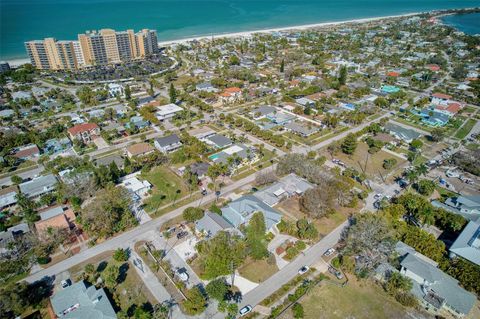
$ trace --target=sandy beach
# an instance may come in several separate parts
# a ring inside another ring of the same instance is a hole
[[[405,14],[375,17],[339,21],[318,23],[284,27],[246,31],[231,33],[204,35],[186,38],[167,41],[161,41],[157,43],[162,47],[177,44],[186,43],[192,41],[196,41],[215,38],[247,37],[257,33],[266,33],[299,30],[304,30],[345,24],[356,23],[365,23],[388,19],[409,17],[427,13],[425,12],[417,12],[413,13],[409,13]],[[10,65],[16,67],[30,62],[28,58],[21,58],[23,59],[6,60]],[[439,14],[442,14],[439,10]],[[433,12],[437,12],[437,11],[430,11]]]

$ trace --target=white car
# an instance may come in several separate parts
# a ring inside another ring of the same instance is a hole
[[[189,280],[189,276],[187,272],[182,269],[181,270],[177,270],[177,275],[180,279],[181,281],[186,282]]]
[[[61,285],[62,289],[64,289],[68,287],[69,285],[70,287],[70,281],[68,278],[67,280],[63,280],[61,281]]]
[[[374,195],[374,199],[377,200],[383,197],[383,194],[379,193],[378,193]]]
[[[302,275],[306,273],[310,268],[308,266],[305,266],[301,267],[298,271],[299,274]]]
[[[244,307],[239,310],[240,315],[243,316],[252,311],[252,307],[249,305],[248,305]]]
[[[323,255],[327,257],[331,255],[335,252],[335,249],[333,248],[329,248]]]

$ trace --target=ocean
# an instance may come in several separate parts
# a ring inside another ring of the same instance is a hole
[[[157,30],[159,41],[165,41],[200,36],[236,32],[328,22],[420,12],[437,9],[462,8],[478,6],[478,0],[138,0],[134,1],[128,0],[0,0],[0,60],[10,60],[26,57],[24,41],[54,37],[60,40],[76,39],[77,34],[89,30],[105,28],[112,28],[117,30],[149,28]]]
[[[475,35],[480,35],[480,13],[472,13],[470,14],[466,14],[450,15],[442,17],[441,20],[444,24],[451,26],[466,34]]]

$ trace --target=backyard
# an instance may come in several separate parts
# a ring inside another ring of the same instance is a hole
[[[462,139],[466,137],[470,132],[477,122],[475,119],[468,119],[464,124],[463,126],[459,128],[455,135],[455,138]]]
[[[183,180],[171,171],[166,166],[160,166],[153,168],[149,173],[142,173],[141,177],[150,182],[153,186],[151,196],[144,201],[146,205],[145,209],[148,213],[152,213],[161,207],[180,199],[185,196],[188,195],[189,191]]]

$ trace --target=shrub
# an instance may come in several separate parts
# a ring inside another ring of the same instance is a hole
[[[304,310],[302,305],[298,303],[295,303],[292,307],[292,309],[293,315],[295,319],[302,319],[304,316]]]
[[[204,216],[204,210],[200,208],[196,207],[187,207],[183,212],[183,217],[186,221],[191,222],[193,222],[200,219]]]
[[[123,262],[127,261],[129,257],[128,255],[128,251],[124,249],[120,248],[119,248],[114,252],[113,257],[114,260],[119,262]]]

